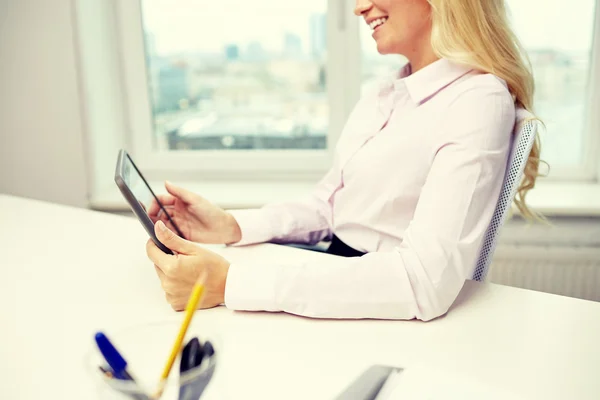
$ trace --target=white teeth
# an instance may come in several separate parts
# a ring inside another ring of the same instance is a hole
[[[383,17],[385,18],[380,18],[373,21],[369,24],[370,28],[373,30],[384,23],[386,20],[387,22],[388,17]]]

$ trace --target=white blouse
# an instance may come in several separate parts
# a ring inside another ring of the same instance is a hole
[[[242,231],[242,240],[237,245],[265,242],[288,243],[316,243],[335,234],[348,245],[367,254],[361,257],[331,259],[326,263],[283,260],[277,263],[253,260],[252,264],[234,263],[230,266],[225,293],[225,306],[238,310],[282,311],[312,317],[339,318],[431,319],[446,313],[466,281],[472,275],[485,232],[490,222],[501,190],[509,152],[510,139],[516,124],[515,104],[504,81],[491,74],[484,74],[442,59],[412,74],[408,65],[395,77],[361,99],[353,110],[336,147],[333,166],[306,198],[280,204],[269,204],[260,209],[232,211]]]

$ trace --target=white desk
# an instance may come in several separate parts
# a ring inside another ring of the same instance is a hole
[[[448,315],[428,323],[416,321],[321,321],[280,314],[232,312],[224,308],[198,312],[195,319],[207,333],[219,332],[224,345],[218,381],[226,384],[231,399],[331,399],[365,368],[374,362],[409,367],[418,363],[430,364],[497,387],[509,387],[527,399],[600,399],[600,304],[586,301],[489,284],[468,282]],[[0,196],[0,244],[3,255],[1,266],[0,293],[2,327],[0,333],[0,397],[8,399],[94,399],[93,387],[83,365],[82,359],[94,331],[101,329],[108,331],[140,322],[181,317],[166,304],[157,277],[145,254],[146,234],[134,219],[4,196]]]

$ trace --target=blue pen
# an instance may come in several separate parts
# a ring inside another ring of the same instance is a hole
[[[112,377],[123,380],[128,380],[136,383],[133,377],[127,370],[127,363],[118,351],[106,336],[99,331],[95,336],[96,343],[100,351],[104,357],[108,365],[108,368],[99,367],[102,372],[108,377]],[[139,394],[123,393],[136,400],[150,400],[147,395],[140,393]]]
[[[127,363],[118,351],[106,336],[105,334],[99,332],[94,336],[98,347],[103,356],[110,367],[115,378],[125,380],[135,381],[131,375],[127,370]]]

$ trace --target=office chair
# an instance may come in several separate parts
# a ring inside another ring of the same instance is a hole
[[[503,185],[491,222],[486,232],[480,254],[474,272],[472,279],[476,281],[484,281],[488,272],[496,246],[500,231],[509,212],[522,178],[527,161],[535,140],[538,124],[536,120],[527,120],[521,124],[520,128],[513,137],[512,144]],[[524,116],[517,119],[520,121],[533,116],[524,110],[519,110]]]

